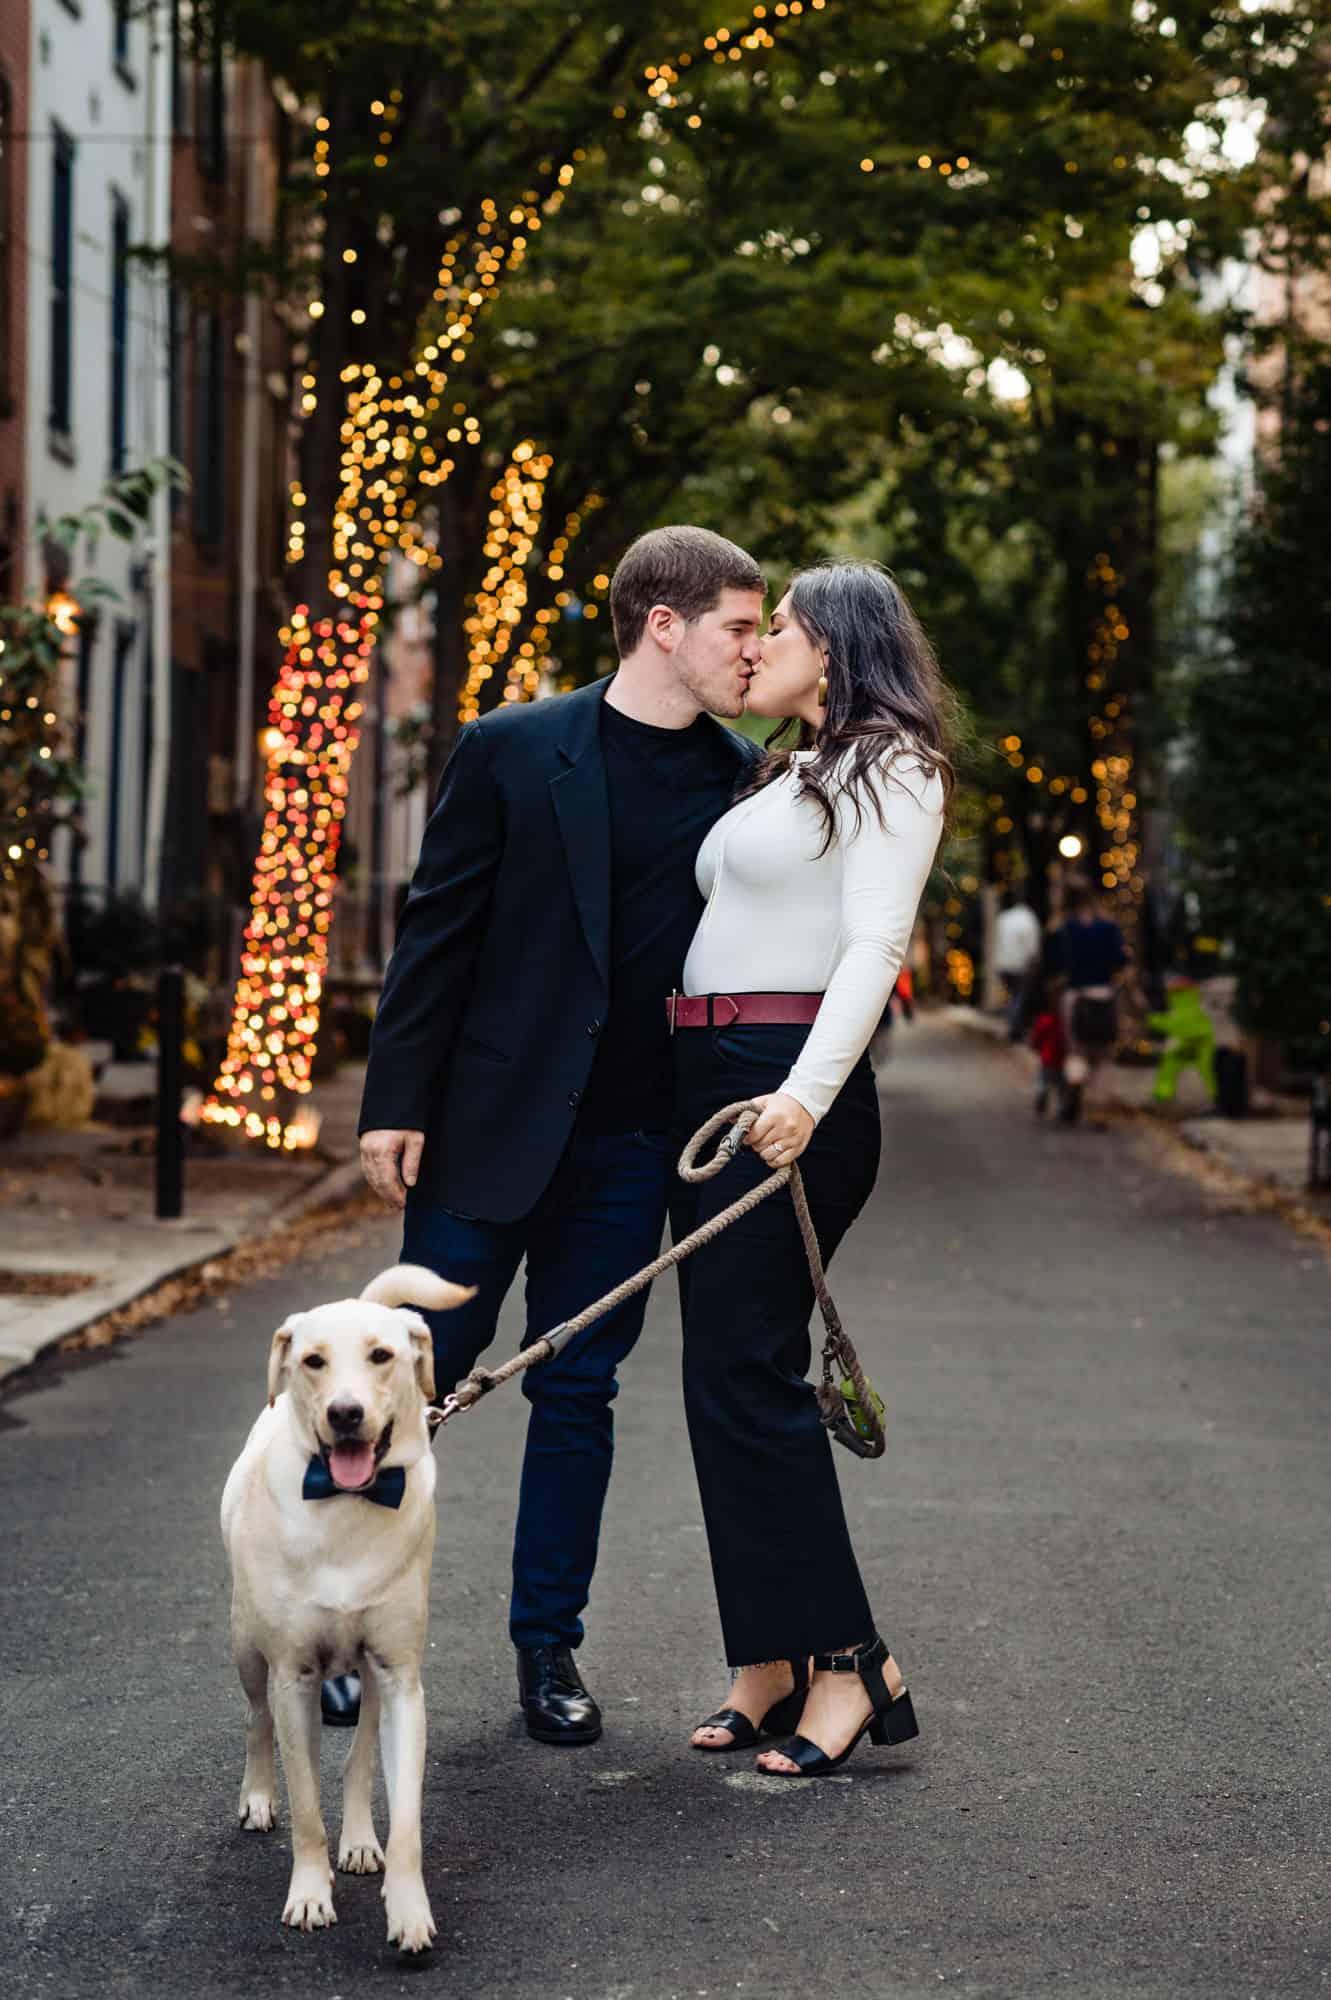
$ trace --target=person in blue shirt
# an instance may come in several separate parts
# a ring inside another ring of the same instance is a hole
[[[1075,1123],[1085,1111],[1087,1122],[1100,1129],[1106,1121],[1097,1103],[1099,1077],[1114,1051],[1118,1036],[1117,987],[1130,961],[1121,928],[1109,917],[1088,882],[1075,878],[1064,885],[1064,921],[1053,937],[1053,968],[1061,978],[1064,1025],[1068,1046],[1060,1111],[1061,1122]]]

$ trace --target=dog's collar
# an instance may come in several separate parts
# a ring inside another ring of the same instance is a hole
[[[317,1453],[308,1460],[302,1487],[302,1499],[309,1501],[324,1500],[335,1497],[354,1497],[393,1509],[400,1507],[405,1492],[406,1472],[404,1467],[396,1466],[380,1469],[370,1486],[350,1491],[337,1486],[322,1455]]]

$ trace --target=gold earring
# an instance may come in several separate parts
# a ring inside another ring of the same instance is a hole
[[[817,695],[818,705],[825,708],[828,700],[829,686],[827,674],[823,672],[819,678],[817,686]]]

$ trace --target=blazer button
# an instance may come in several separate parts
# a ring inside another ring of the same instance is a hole
[[[594,1020],[588,1024],[586,1032],[591,1038],[596,1036],[601,1032],[602,1023],[598,1020]]]
[[[579,1102],[582,1093],[577,1088],[569,1092],[568,1102],[570,1107],[575,1107]]]

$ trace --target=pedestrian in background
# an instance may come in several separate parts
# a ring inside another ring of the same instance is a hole
[[[900,1009],[901,1017],[908,1023],[913,1021],[915,1012],[913,975],[909,966],[902,966],[878,1025],[878,1033],[886,1039],[893,1025],[896,1009]]]
[[[1041,977],[1035,985],[1031,1001],[1035,1014],[1028,1041],[1038,1057],[1039,1067],[1034,1102],[1035,1116],[1043,1117],[1051,1101],[1057,1105],[1061,1102],[1067,1046],[1061,1014],[1050,995],[1047,982]]]
[[[1040,956],[1042,937],[1041,923],[1035,912],[1014,889],[1003,891],[995,926],[995,966],[1005,989],[1009,1040],[1015,1043],[1021,1040],[1024,1022],[1030,1013],[1023,996],[1028,973]]]
[[[1065,919],[1056,934],[1054,960],[1062,982],[1062,1017],[1068,1044],[1060,1116],[1064,1123],[1075,1123],[1085,1111],[1089,1123],[1099,1130],[1106,1123],[1099,1100],[1102,1074],[1114,1050],[1118,1032],[1116,988],[1130,960],[1120,927],[1107,915],[1089,883],[1078,877],[1065,883],[1063,901]]]

